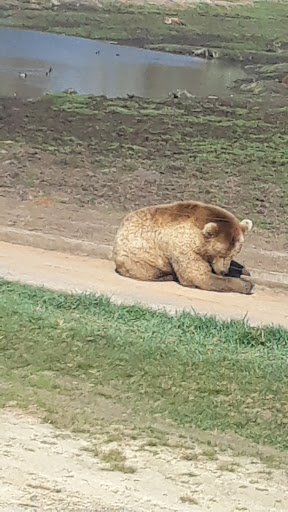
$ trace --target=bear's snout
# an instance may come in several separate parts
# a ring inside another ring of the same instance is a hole
[[[230,265],[231,263],[231,259],[221,258],[217,258],[212,262],[212,266],[214,271],[217,275],[219,275],[223,276],[229,272]]]

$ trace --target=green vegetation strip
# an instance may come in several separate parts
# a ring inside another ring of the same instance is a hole
[[[20,407],[36,405],[52,415],[53,422],[57,424],[57,401],[67,397],[70,408],[69,422],[78,421],[81,413],[87,428],[92,420],[87,411],[93,408],[97,400],[99,386],[109,386],[113,400],[131,412],[131,418],[144,414],[172,419],[176,424],[187,427],[194,426],[207,430],[232,431],[259,443],[266,443],[284,449],[288,449],[288,332],[280,328],[250,328],[244,321],[227,323],[208,318],[184,314],[174,317],[136,307],[114,306],[104,297],[67,295],[0,281],[0,329],[1,407],[12,401]],[[79,389],[84,390],[77,403],[72,402]]]

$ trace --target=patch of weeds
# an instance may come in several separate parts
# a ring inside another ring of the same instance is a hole
[[[141,155],[147,153],[147,149],[140,146],[129,144],[128,144],[122,146],[123,152],[124,150],[127,156],[136,154]]]
[[[191,496],[187,495],[186,496],[182,496],[180,497],[180,501],[183,503],[194,505],[198,505],[199,503],[197,499]]]
[[[53,95],[49,97],[47,94],[47,99],[51,98],[52,102],[51,109],[56,111],[73,112],[83,115],[92,115],[94,112],[91,103],[92,103],[90,95],[84,95],[61,93],[63,94]]]
[[[102,453],[100,457],[103,462],[108,466],[102,469],[113,471],[119,471],[125,473],[136,473],[136,468],[130,465],[126,465],[126,457],[120,449],[114,448]]]
[[[68,136],[62,135],[62,144],[56,146],[49,143],[45,143],[44,137],[38,144],[35,144],[35,147],[51,153],[55,153],[55,152],[66,155],[81,153],[82,149],[82,143],[73,136]]]
[[[217,453],[215,449],[211,447],[212,448],[206,448],[206,449],[202,451],[201,456],[211,460],[215,460],[217,457]]]
[[[173,108],[175,107],[164,106],[160,108],[156,106],[153,109],[152,106],[149,108],[142,109],[138,112],[143,116],[148,116],[157,117],[163,115],[165,116],[170,115],[180,114],[177,109]],[[163,132],[158,132],[161,133]]]
[[[159,441],[155,439],[149,439],[143,443],[142,446],[145,447],[155,447],[159,445]]]
[[[30,172],[29,171],[26,175],[25,180],[25,185],[29,188],[34,188],[35,186],[35,176]]]
[[[112,105],[106,108],[106,112],[109,113],[114,113],[128,115],[135,115],[135,112],[129,108],[123,106],[123,107],[115,105],[116,106]]]
[[[111,433],[106,437],[105,442],[106,443],[108,444],[118,442],[118,443],[122,441],[122,438],[121,434]]]
[[[233,463],[223,462],[222,462],[217,465],[219,466],[217,466],[220,471],[235,472],[237,468],[237,465]]]
[[[258,455],[262,463],[266,465],[268,468],[273,469],[279,470],[280,469],[285,469],[287,472],[287,465],[283,459],[273,455],[266,455],[259,453]]]
[[[283,62],[285,63],[280,63],[272,65],[258,66],[255,71],[258,75],[263,76],[267,79],[267,78],[272,79],[277,79],[277,78],[281,79],[286,75],[288,74],[288,66],[287,62]]]
[[[24,144],[20,142],[22,141],[10,140],[0,140],[0,149],[3,155],[4,154],[7,152],[7,153],[11,151],[18,151],[23,145]]]
[[[100,454],[99,448],[97,446],[93,445],[90,445],[86,447],[81,448],[83,449],[81,450],[87,452],[92,455],[96,458],[98,458]]]
[[[195,451],[187,451],[189,452],[184,452],[182,455],[182,459],[188,461],[193,461],[198,460],[199,456]]]
[[[199,476],[199,474],[192,471],[190,471],[188,472],[182,473],[182,476],[186,476],[190,478],[194,478]]]

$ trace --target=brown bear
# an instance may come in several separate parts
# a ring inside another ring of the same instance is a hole
[[[123,276],[139,280],[151,281],[164,280],[178,280],[182,286],[195,287],[205,290],[224,292],[235,292],[249,294],[253,288],[251,281],[224,276],[229,274],[231,261],[240,252],[244,239],[244,235],[252,229],[252,221],[247,219],[239,222],[233,214],[219,207],[194,201],[184,201],[170,204],[147,207],[128,214],[123,221],[116,235],[113,250],[113,258],[116,265],[116,271]],[[245,268],[243,274],[249,275]]]

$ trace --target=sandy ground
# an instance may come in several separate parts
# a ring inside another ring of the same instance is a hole
[[[7,409],[0,412],[1,441],[0,446],[0,512],[21,512],[25,510],[32,512],[97,512],[120,511],[179,512],[191,510],[198,512],[210,511],[217,512],[234,512],[239,510],[255,512],[265,511],[274,512],[287,510],[288,489],[286,472],[279,470],[269,470],[258,461],[244,457],[232,458],[231,454],[227,453],[217,456],[216,460],[207,460],[200,456],[197,460],[184,460],[179,449],[161,448],[156,454],[149,450],[143,450],[136,441],[128,443],[125,451],[129,462],[137,470],[132,474],[126,474],[116,471],[106,471],[100,460],[89,453],[89,446],[88,442],[67,432],[59,431],[17,411]],[[226,470],[232,462],[234,469]]]
[[[0,242],[0,276],[9,279],[57,290],[63,290],[71,292],[93,292],[109,296],[115,303],[139,304],[158,309],[165,309],[172,313],[183,310],[205,314],[212,314],[226,319],[235,318],[241,319],[245,317],[252,325],[267,324],[273,324],[288,327],[288,295],[285,290],[269,289],[258,287],[253,295],[247,296],[236,294],[222,294],[185,288],[174,282],[158,283],[140,282],[121,277],[114,272],[114,265],[112,261],[73,255],[18,245]]]

